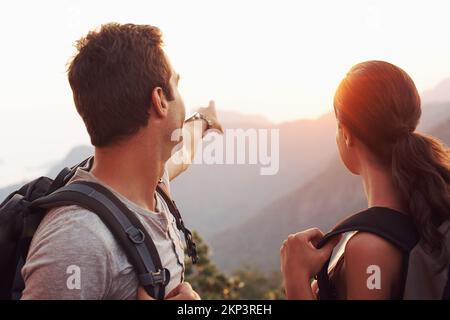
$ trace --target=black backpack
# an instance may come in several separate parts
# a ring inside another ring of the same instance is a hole
[[[450,299],[450,269],[447,257],[444,266],[436,256],[429,255],[421,244],[419,235],[415,225],[410,217],[388,208],[382,207],[372,207],[349,217],[333,228],[318,244],[319,249],[336,235],[354,231],[361,231],[373,233],[385,239],[393,244],[403,252],[404,259],[402,284],[403,290],[400,299],[423,299],[427,300],[434,299]],[[316,277],[319,290],[318,295],[319,299],[337,299],[336,289],[329,278],[329,268],[330,258]],[[450,221],[445,221],[438,230],[444,235],[444,244],[450,250]]]
[[[91,164],[91,157],[70,168],[64,168],[53,180],[47,177],[41,177],[30,182],[10,194],[0,205],[0,253],[2,257],[0,261],[0,299],[4,300],[15,299],[20,299],[21,293],[25,286],[21,275],[21,271],[26,259],[32,238],[48,209],[68,205],[77,205],[96,213],[102,221],[109,229],[125,252],[130,262],[134,266],[140,285],[144,287],[148,294],[156,299],[163,299],[165,295],[165,287],[170,279],[170,272],[162,266],[158,252],[151,238],[135,214],[109,190],[100,184],[86,181],[74,181],[68,184],[78,167],[84,167]],[[187,252],[193,263],[197,262],[197,250],[190,231],[186,228],[179,212],[174,202],[165,191],[164,185],[160,183],[156,190],[164,199],[176,221],[177,228],[184,233],[187,248]]]

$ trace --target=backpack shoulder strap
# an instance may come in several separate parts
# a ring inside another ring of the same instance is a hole
[[[317,247],[321,247],[335,235],[351,231],[363,231],[373,233],[389,241],[404,251],[408,252],[418,243],[418,233],[413,221],[410,217],[395,210],[384,207],[372,207],[349,217],[338,224],[328,233],[324,237],[319,243]]]
[[[450,266],[448,269],[447,282],[445,286],[444,291],[442,296],[442,300],[450,300]]]
[[[198,260],[198,255],[195,242],[194,242],[191,231],[186,227],[179,211],[174,200],[170,197],[164,184],[161,182],[157,185],[156,190],[163,198],[169,209],[171,213],[174,217],[176,221],[177,228],[184,233],[186,243],[188,256],[191,258],[193,264],[196,264]]]
[[[387,240],[399,248],[406,256],[419,241],[419,235],[412,219],[408,216],[390,208],[382,207],[373,207],[362,211],[344,220],[335,227],[321,239],[317,246],[319,248],[323,247],[328,241],[336,235],[352,231],[361,231],[373,233]],[[329,258],[317,276],[319,291],[319,295],[320,299],[332,299],[336,298],[334,289],[328,275],[328,268],[330,260]]]
[[[140,284],[144,287],[149,295],[157,299],[163,299],[165,295],[165,287],[171,278],[168,270],[162,267],[161,261],[157,250],[153,241],[137,217],[109,190],[105,187],[94,182],[80,181],[75,181],[46,196],[33,201],[32,206],[43,208],[50,208],[67,205],[78,205],[97,214],[104,224],[108,227],[124,250],[130,261],[136,270]]]

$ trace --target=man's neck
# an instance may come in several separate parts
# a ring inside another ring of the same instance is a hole
[[[135,142],[112,147],[102,148],[96,148],[95,152],[94,161],[91,173],[101,181],[139,206],[147,210],[155,211],[155,200],[154,195],[157,184],[164,171],[164,166],[167,159],[164,159],[162,150],[154,143],[150,146],[151,142],[141,143]]]

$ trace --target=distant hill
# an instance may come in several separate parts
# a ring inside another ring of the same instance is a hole
[[[211,235],[251,216],[258,210],[295,186],[307,181],[322,169],[325,164],[332,158],[335,152],[334,131],[335,133],[334,117],[330,113],[316,120],[300,120],[277,125],[269,123],[261,123],[251,126],[245,123],[253,120],[242,114],[240,124],[225,123],[225,128],[256,128],[279,129],[280,140],[279,173],[272,176],[260,176],[260,165],[216,165],[194,164],[182,175],[173,182],[172,190],[179,206],[186,217],[187,223],[207,238]]]
[[[254,118],[243,115],[233,115],[233,121],[240,120],[238,126],[231,122],[225,122],[225,128],[278,128],[280,132],[280,169],[278,174],[274,176],[260,176],[259,167],[254,165],[194,165],[185,173],[173,182],[173,192],[178,204],[186,217],[187,223],[193,228],[197,230],[208,240],[216,233],[226,229],[236,227],[241,223],[251,217],[259,215],[260,210],[283,195],[299,187],[324,170],[332,158],[336,156],[335,135],[336,128],[334,114],[330,113],[314,120],[299,120],[276,125],[269,122],[260,121],[247,125]],[[426,131],[440,123],[450,115],[450,102],[445,103],[432,103],[424,105],[419,129]]]
[[[89,146],[77,146],[68,153],[65,158],[61,160],[56,162],[49,170],[46,176],[53,178],[57,175],[62,168],[72,166],[80,162],[87,157],[93,153],[93,147]],[[0,201],[13,191],[18,189],[22,184],[27,183],[24,181],[19,183],[8,186],[0,189]]]
[[[448,145],[450,145],[450,140],[449,142],[448,137],[450,137],[450,115],[446,120],[442,122],[437,126],[429,131],[430,134],[440,139],[446,143]]]
[[[94,150],[93,146],[77,146],[70,151],[63,160],[52,166],[49,171],[47,176],[54,178],[60,171],[64,167],[70,167],[80,162],[93,154]]]
[[[324,171],[311,179],[309,183],[294,189],[270,204],[261,210],[251,218],[213,237],[210,241],[213,252],[213,260],[223,269],[229,271],[242,266],[256,266],[266,271],[279,270],[279,249],[283,240],[290,234],[312,227],[319,227],[324,231],[328,230],[340,220],[349,215],[367,207],[362,185],[359,177],[349,174],[336,156]],[[440,139],[448,145],[450,144],[450,114],[447,114],[447,120],[444,120],[434,128],[427,131]]]
[[[262,115],[254,114],[250,114],[234,111],[230,111],[218,110],[218,114],[221,120],[225,127],[232,128],[244,128],[242,129],[251,128],[263,128],[272,127],[274,124]]]
[[[447,78],[438,83],[435,87],[429,90],[422,92],[421,96],[423,103],[443,102],[450,101],[450,78]]]

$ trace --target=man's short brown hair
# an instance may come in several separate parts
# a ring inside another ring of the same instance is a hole
[[[100,30],[91,32],[76,42],[77,53],[69,65],[68,70],[69,82],[73,92],[74,101],[78,112],[84,121],[93,145],[99,147],[108,146],[124,138],[134,134],[147,125],[152,92],[155,87],[161,87],[167,98],[171,101],[172,97],[169,82],[171,75],[170,67],[162,49],[163,42],[160,30],[154,26],[144,25],[110,23],[101,26]]]

